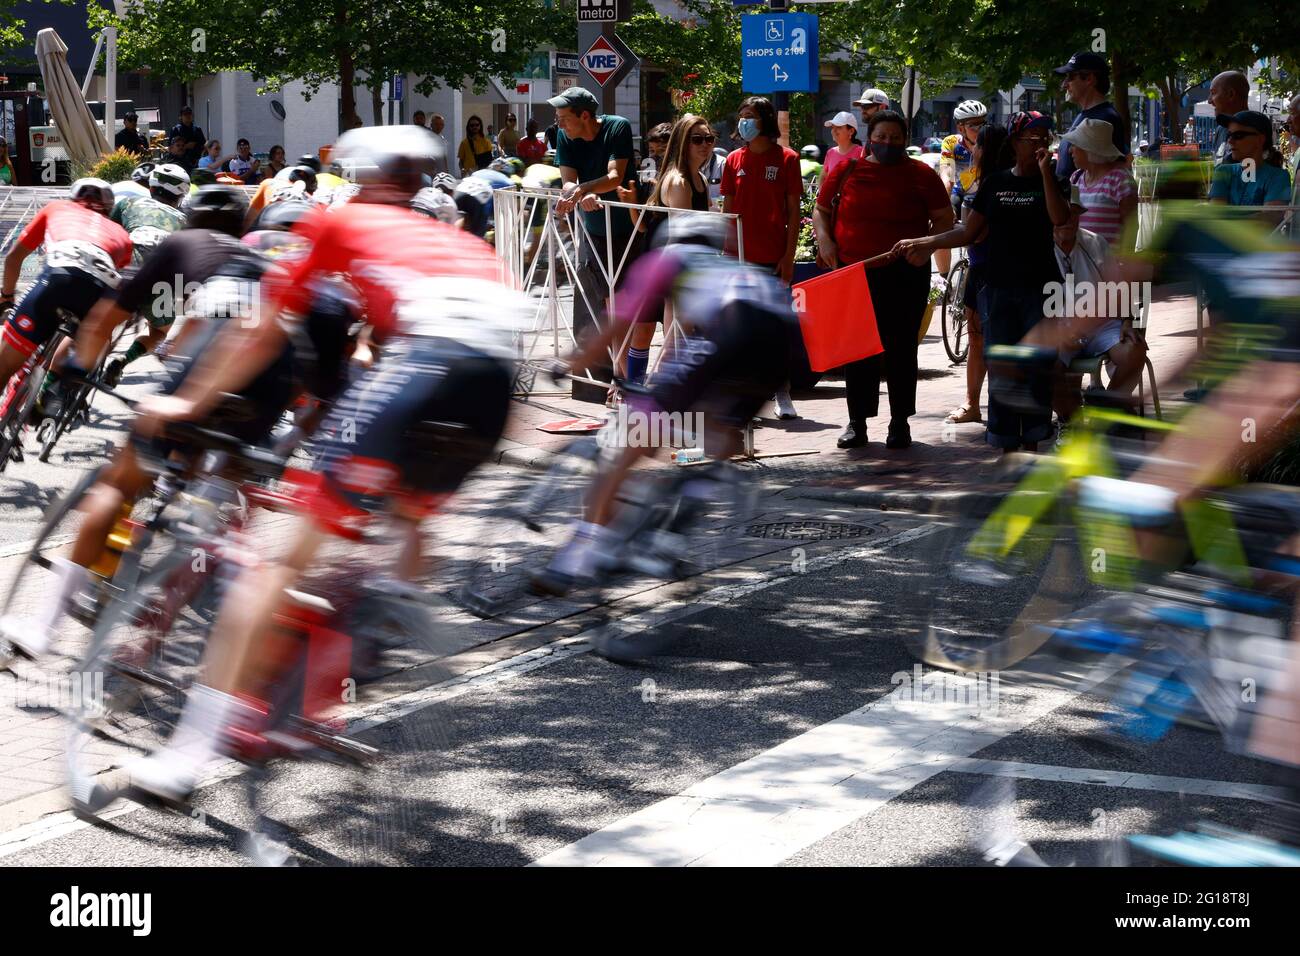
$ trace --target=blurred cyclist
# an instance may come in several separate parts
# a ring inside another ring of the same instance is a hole
[[[342,271],[351,278],[384,350],[384,362],[350,385],[324,423],[316,470],[300,489],[305,507],[285,559],[241,576],[230,589],[212,633],[201,681],[194,685],[173,738],[163,749],[130,768],[133,785],[163,798],[180,799],[193,789],[205,765],[216,755],[222,726],[247,719],[249,710],[236,699],[255,649],[270,627],[283,593],[311,563],[330,528],[371,513],[387,501],[418,535],[418,523],[488,455],[504,429],[512,385],[513,329],[506,323],[525,321],[529,301],[500,282],[501,269],[491,248],[410,209],[410,202],[442,156],[438,140],[425,129],[408,125],[345,132],[334,150],[362,187],[353,201],[328,213],[319,210],[297,226],[314,244],[264,306],[262,320],[222,362],[203,367],[176,394],[151,401],[137,426],[145,431],[203,415],[226,392],[238,388],[277,355],[287,334],[279,316],[304,311],[313,279]],[[432,470],[418,468],[425,449],[413,447],[410,430],[427,419],[464,429],[459,454],[440,457]],[[418,572],[419,553],[408,548],[396,572],[408,581]]]
[[[623,340],[628,323],[653,322],[668,302],[685,337],[661,363],[648,395],[631,397],[636,414],[677,416],[683,422],[687,412],[703,412],[706,434],[696,437],[710,456],[723,460],[741,451],[742,428],[789,378],[791,336],[797,328],[787,289],[771,275],[722,255],[726,226],[722,217],[704,211],[673,217],[660,226],[661,247],[637,261],[617,302],[618,311],[603,333],[594,337],[567,363],[574,368],[589,368],[606,356],[611,343]],[[572,538],[531,582],[536,592],[559,595],[594,577],[603,554],[610,549],[616,492],[635,463],[659,450],[651,445],[628,445],[612,468],[598,476],[589,496],[584,519],[579,521]]]

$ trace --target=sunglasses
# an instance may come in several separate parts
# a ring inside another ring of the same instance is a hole
[[[987,121],[983,119],[975,119],[964,121],[961,125],[978,128],[984,126]]]
[[[1258,131],[1248,131],[1240,130],[1228,133],[1226,139],[1231,142],[1236,142],[1254,136],[1263,136],[1264,134]]]
[[[714,144],[716,141],[716,136],[712,134],[692,134],[689,138],[689,142],[693,145]]]

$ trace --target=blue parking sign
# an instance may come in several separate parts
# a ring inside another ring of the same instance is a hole
[[[767,13],[742,16],[742,88],[748,93],[813,92],[818,89],[818,15],[804,13]]]

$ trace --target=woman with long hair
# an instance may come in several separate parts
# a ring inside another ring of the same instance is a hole
[[[986,229],[967,247],[968,267],[963,297],[968,347],[966,366],[966,402],[948,415],[947,420],[952,423],[982,422],[980,398],[986,375],[983,345],[983,335],[978,295],[984,284],[984,271],[987,254]],[[970,152],[975,175],[968,188],[963,188],[960,178],[952,186],[952,195],[960,206],[962,220],[966,219],[980,187],[993,173],[1006,168],[1011,159],[1003,153],[1008,136],[1006,128],[997,124],[987,123],[982,125]]]
[[[492,161],[493,146],[491,142],[484,133],[483,123],[479,116],[471,114],[466,123],[466,134],[458,150],[458,160],[462,176],[466,176],[475,171],[488,168]]]
[[[705,118],[689,113],[684,115],[672,126],[666,148],[659,164],[658,176],[646,205],[677,209],[705,211],[709,208],[708,184],[701,171],[711,158],[716,136]],[[626,356],[626,380],[637,385],[644,381],[655,324],[651,321],[632,325]],[[670,216],[666,213],[646,213],[643,223],[638,220],[637,211],[633,210],[633,220],[649,240]]]

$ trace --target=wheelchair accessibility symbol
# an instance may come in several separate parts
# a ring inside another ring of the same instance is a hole
[[[784,21],[777,19],[770,19],[765,21],[765,37],[768,42],[784,42]]]

